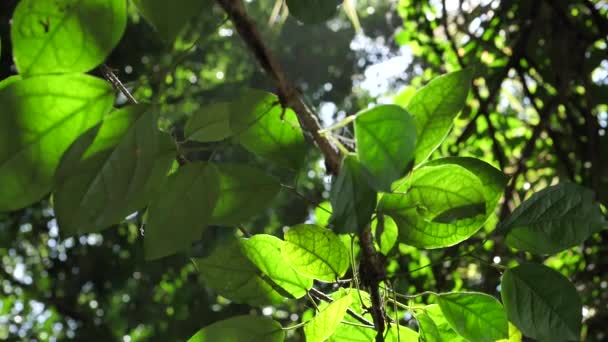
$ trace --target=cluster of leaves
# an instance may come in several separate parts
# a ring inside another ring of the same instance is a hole
[[[13,54],[19,75],[0,82],[0,102],[7,113],[0,118],[0,181],[4,187],[0,197],[1,212],[26,207],[52,192],[55,213],[63,235],[99,232],[146,207],[145,252],[147,259],[157,259],[188,249],[210,225],[232,227],[241,225],[269,206],[282,187],[276,178],[254,167],[228,161],[188,161],[182,150],[185,143],[158,129],[156,107],[135,104],[113,109],[115,100],[111,83],[86,74],[103,61],[121,38],[127,18],[124,0],[67,2],[21,0],[15,12],[12,32]],[[456,157],[427,160],[448,134],[467,97],[473,73],[466,69],[437,78],[416,92],[405,106],[379,105],[363,111],[323,131],[324,136],[339,145],[346,156],[331,189],[331,218],[328,226],[300,224],[288,228],[283,240],[271,235],[260,234],[232,239],[196,263],[211,289],[234,302],[258,306],[302,298],[314,291],[314,281],[345,284],[342,278],[352,269],[352,289],[341,288],[325,297],[316,314],[302,323],[308,341],[371,340],[375,334],[373,325],[357,325],[355,319],[369,320],[371,315],[362,309],[372,305],[368,294],[357,287],[357,254],[343,244],[373,224],[379,250],[388,255],[397,242],[423,249],[446,248],[471,238],[493,215],[508,180],[498,169],[478,159]],[[513,337],[519,329],[524,335],[542,340],[579,339],[582,305],[575,288],[564,276],[541,264],[524,263],[504,270],[501,285],[502,303],[487,294],[474,292],[430,293],[437,305],[414,306],[393,300],[396,315],[409,311],[418,321],[419,332],[395,325],[387,330],[386,340],[438,340],[462,338],[473,341],[492,341]],[[304,167],[307,146],[296,114],[271,93],[249,89],[231,100],[202,107],[184,126],[185,140],[204,144],[227,140],[282,168],[299,171]],[[576,245],[607,226],[603,216],[590,191],[573,183],[562,183],[537,192],[500,223],[495,233],[505,235],[508,247],[536,254],[552,254]],[[283,341],[285,328],[270,319],[250,315],[236,317],[207,326],[192,337],[191,341],[253,340]],[[169,40],[174,40],[179,28],[164,26],[158,2],[138,1],[143,14]],[[331,131],[354,123],[355,149],[342,147]],[[304,22],[317,20],[309,12],[288,1],[288,5]],[[110,31],[93,24],[98,20],[114,22]],[[61,44],[75,36],[81,37],[80,44]]]

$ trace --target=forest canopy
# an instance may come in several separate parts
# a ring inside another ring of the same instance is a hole
[[[4,0],[0,8],[0,339],[13,341],[377,341],[600,341],[607,338],[608,306],[608,152],[608,4],[605,0],[539,1],[472,0],[78,0]]]

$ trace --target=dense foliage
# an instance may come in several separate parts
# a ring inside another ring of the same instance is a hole
[[[289,341],[520,341],[524,337],[541,340],[602,340],[607,311],[606,198],[606,124],[608,8],[600,1],[379,1],[289,0],[285,1],[179,0],[170,5],[160,0],[24,0],[3,2],[0,131],[0,338],[28,340],[86,339],[90,340]],[[368,81],[386,82],[385,87],[370,88]]]

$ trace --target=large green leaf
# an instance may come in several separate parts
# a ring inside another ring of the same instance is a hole
[[[316,24],[328,20],[337,13],[337,8],[344,0],[287,0],[286,2],[291,15],[306,24]]]
[[[393,325],[388,329],[386,339],[385,337],[385,342],[419,342],[419,334],[415,331],[406,327],[402,326]]]
[[[347,309],[350,305],[352,301],[352,296],[346,296],[334,301],[318,314],[310,321],[305,325],[304,330],[307,342],[323,342],[335,332],[336,328],[345,315]]]
[[[0,90],[0,103],[2,103],[2,115],[0,115],[0,183],[2,187],[0,194],[0,211],[14,210],[28,205],[39,200],[52,189],[53,175],[62,155],[76,138],[99,122],[110,109],[113,103],[112,87],[105,81],[86,75],[66,75],[42,76],[12,81]]]
[[[535,194],[515,209],[513,213],[501,224],[500,229],[508,232],[506,242],[510,247],[538,254],[552,254],[581,243],[590,236],[607,226],[599,206],[594,201],[594,196],[592,191],[572,183],[561,183],[561,184],[549,187]]]
[[[147,223],[145,229],[144,245],[146,260],[155,259],[173,254],[190,246],[192,242],[200,238],[205,227],[209,222],[219,194],[219,178],[217,170],[212,164],[204,163],[191,163],[181,167],[173,174],[167,180],[159,191],[160,195],[150,204]]]
[[[461,342],[465,342],[466,340],[452,329],[438,304],[424,306],[424,311],[416,315],[420,328],[421,341],[430,342],[438,341]]]
[[[179,34],[185,27],[190,19],[201,13],[207,4],[205,0],[174,0],[170,1],[162,0],[134,0],[134,2],[144,17],[157,31],[162,39],[171,45]]]
[[[377,193],[370,187],[366,179],[365,172],[361,164],[355,155],[351,154],[344,158],[340,172],[331,188],[330,201],[333,209],[332,213],[331,222],[335,231],[339,233],[357,233],[370,223],[371,217],[376,206]]]
[[[503,275],[501,285],[501,295],[509,320],[515,324],[525,336],[544,341],[580,341],[582,314],[582,303],[575,287],[561,274],[543,265],[526,263],[506,271]]]
[[[399,237],[402,242],[421,248],[435,248],[451,246],[468,238],[480,229],[486,218],[486,201],[484,197],[484,188],[478,177],[463,167],[451,164],[431,166],[418,169],[413,174],[395,193],[383,195],[379,207],[381,212],[392,217],[399,228]]]
[[[163,182],[175,156],[175,149],[170,137],[158,130],[155,116],[148,112],[144,113],[131,128],[130,125],[140,114],[146,111],[147,106],[135,106],[126,108],[111,114],[103,123],[91,144],[90,132],[80,137],[63,156],[56,175],[56,189],[54,193],[54,204],[56,216],[63,234],[70,235],[84,233],[97,232],[119,222],[129,214],[147,205]]]
[[[285,241],[282,247],[282,253],[290,265],[300,273],[306,276],[320,280],[332,282],[338,277],[343,276],[349,267],[349,253],[339,238],[332,231],[315,225],[301,224],[290,228],[285,234]]]
[[[414,118],[416,125],[417,139],[415,155],[415,163],[419,164],[427,159],[430,155],[442,142],[452,127],[453,121],[464,105],[467,97],[472,77],[472,72],[469,68],[438,77],[422,88],[414,95],[406,107],[406,109]]]
[[[201,273],[206,285],[224,297],[236,303],[248,304],[253,306],[270,305],[275,305],[281,303],[285,298],[279,293],[278,293],[268,281],[266,276],[243,254],[243,250],[241,244],[237,241],[232,240],[221,245],[218,245],[211,255],[205,258],[197,259],[196,263]]]
[[[508,338],[508,322],[506,313],[499,301],[487,294],[479,293],[454,292],[438,295],[437,300],[444,316],[452,328],[462,336],[471,341],[488,342],[493,342],[499,339]]]
[[[285,259],[281,252],[281,248],[283,241],[276,237],[269,235],[259,234],[247,239],[240,240],[243,254],[267,276],[279,286],[294,298],[300,298],[307,294],[307,292],[313,285],[313,279],[301,275],[294,270]]]
[[[235,225],[246,221],[268,208],[272,201],[280,191],[280,184],[278,180],[253,167],[241,164],[219,164],[216,166],[219,173],[219,183],[220,191],[218,200],[211,219],[211,224],[224,225]]]
[[[337,326],[334,333],[327,339],[327,342],[343,342],[347,341],[351,342],[368,342],[373,341],[376,332],[373,327],[367,327],[360,325],[361,323],[351,316],[347,314]],[[363,308],[371,307],[371,303],[369,293],[362,291],[346,290],[342,288],[331,294],[332,299],[336,300],[349,295],[352,299],[349,308],[350,309],[364,318],[372,322],[373,320],[370,313]],[[323,303],[318,307],[322,311],[328,304]]]
[[[17,6],[12,18],[11,37],[13,48],[14,61],[20,73],[26,75],[77,72],[86,72],[103,62],[120,40],[126,27],[127,18],[126,0],[21,0]]]
[[[490,213],[493,212],[504,191],[504,189],[508,181],[508,177],[499,170],[487,163],[479,159],[471,157],[447,157],[430,161],[421,166],[433,166],[449,164],[455,164],[465,168],[479,178],[484,188],[484,193],[486,200],[486,213]]]
[[[285,333],[279,323],[271,319],[259,316],[243,315],[214,323],[200,330],[187,341],[190,342],[257,342],[261,341],[268,342],[280,342],[284,341]]]
[[[205,106],[197,110],[188,120],[184,128],[186,139],[201,142],[213,142],[225,139],[232,135],[232,131],[230,128],[230,104],[226,102],[221,102]]]
[[[239,136],[239,141],[243,147],[251,152],[280,166],[298,171],[304,163],[306,144],[295,113],[289,109],[283,109],[277,97],[270,93],[258,90],[249,90],[240,94],[239,99],[231,103],[230,127],[233,132]]]
[[[357,145],[357,154],[360,161],[369,173],[370,184],[378,191],[390,191],[391,184],[405,174],[408,165],[413,158],[416,141],[416,126],[412,117],[407,111],[396,105],[380,105],[370,109],[365,110],[357,114],[355,121],[355,134]]]

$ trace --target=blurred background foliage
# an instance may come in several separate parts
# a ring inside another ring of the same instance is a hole
[[[534,0],[355,0],[359,26],[343,12],[325,23],[304,26],[286,14],[281,0],[249,0],[247,10],[257,21],[264,36],[325,126],[377,103],[406,104],[413,91],[439,74],[471,66],[476,72],[473,90],[455,128],[436,155],[476,156],[496,165],[512,178],[494,223],[534,191],[567,179],[591,187],[604,207],[608,202],[608,53],[608,2],[604,0]],[[232,303],[209,290],[189,257],[205,255],[235,231],[217,226],[209,229],[188,255],[183,254],[148,263],[143,260],[141,219],[138,215],[103,233],[64,238],[53,216],[51,198],[25,209],[0,215],[0,339],[22,341],[92,340],[107,341],[183,341],[203,326],[226,317],[257,310],[286,324],[297,321],[310,305],[304,301],[257,309]],[[261,72],[221,10],[208,0],[204,11],[194,17],[172,47],[166,45],[130,4],[127,32],[107,63],[140,100],[159,104],[163,128],[178,136],[184,119],[206,104],[235,97],[240,88],[251,87],[273,90],[273,83]],[[532,256],[508,250],[499,238],[487,242],[484,235],[495,227],[491,224],[471,239],[449,249],[422,251],[400,244],[389,256],[389,275],[398,292],[410,294],[425,291],[480,290],[497,295],[500,273],[489,264],[528,259]],[[272,207],[247,225],[248,230],[281,235],[283,226],[314,220],[315,204],[327,200],[329,183],[318,154],[312,153],[305,171],[292,180],[294,175],[267,165],[237,147],[228,148],[218,145],[192,145],[187,154],[194,159],[240,160],[261,166],[285,181],[284,190]],[[603,231],[580,246],[543,260],[573,280],[584,302],[584,336],[589,342],[608,338],[605,326],[608,320],[608,231]],[[10,19],[17,0],[0,2],[0,35],[2,42],[0,80],[16,72],[10,53]],[[352,138],[351,129],[340,132],[345,142]],[[302,340],[297,331],[290,331],[290,340]],[[404,315],[402,322],[406,325],[411,317]],[[127,101],[119,96],[117,106]]]

